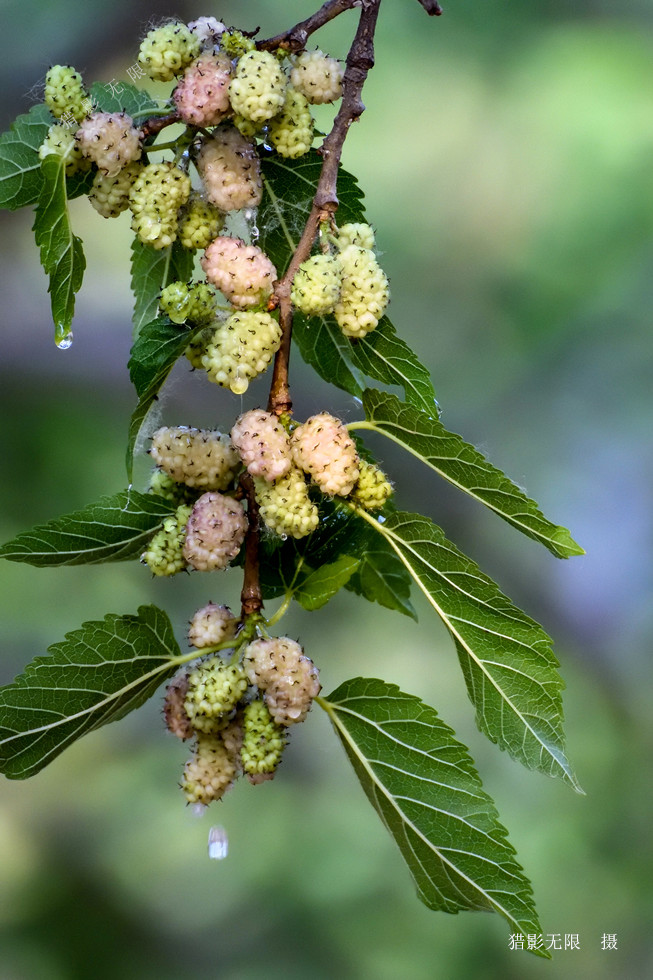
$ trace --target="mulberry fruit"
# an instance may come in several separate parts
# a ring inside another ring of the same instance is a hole
[[[188,670],[185,668],[177,674],[166,688],[163,711],[167,729],[178,738],[186,740],[192,737],[195,733],[185,709],[184,704],[188,689]]]
[[[312,51],[305,51],[299,55],[291,72],[291,84],[304,94],[310,104],[322,104],[332,102],[340,97],[342,93],[342,82],[344,70],[337,60],[324,54],[320,49]]]
[[[190,289],[191,305],[189,312],[188,319],[193,323],[199,325],[208,324],[214,319],[216,306],[216,296],[212,287],[205,283],[197,283]]]
[[[244,731],[241,752],[242,767],[249,780],[255,784],[272,778],[281,760],[285,744],[286,734],[283,728],[274,721],[267,706],[264,701],[257,699],[246,705],[243,715],[243,727]]]
[[[236,764],[219,736],[198,734],[196,748],[192,758],[186,763],[181,784],[188,803],[206,805],[222,798],[227,790],[232,786],[237,774]]]
[[[224,387],[228,387],[236,394],[242,394],[247,390],[250,380],[265,371],[279,347],[281,340],[281,329],[275,319],[265,312],[240,312],[232,315],[216,330],[202,358],[202,363],[210,380]]]
[[[173,98],[183,123],[199,127],[216,126],[230,111],[229,86],[231,78],[231,61],[225,54],[205,53],[188,66],[174,93]]]
[[[282,537],[289,536],[295,538],[301,538],[313,532],[319,524],[319,514],[317,506],[310,500],[304,474],[293,466],[288,473],[272,483],[261,477],[254,477],[255,492],[260,511],[260,515],[266,526],[272,531]]]
[[[239,665],[229,665],[218,656],[212,656],[197,665],[193,670],[189,672],[187,690],[184,702],[184,709],[194,730],[208,733],[220,731],[230,720],[232,711],[243,696],[247,688],[247,680],[244,669]]]
[[[39,157],[41,161],[51,154],[65,160],[65,175],[69,176],[90,169],[91,161],[83,155],[75,136],[74,130],[63,124],[55,124],[50,127],[44,140],[39,149]]]
[[[276,115],[283,108],[286,83],[286,77],[274,55],[267,51],[252,50],[239,59],[234,77],[229,88],[229,94],[232,107],[236,113],[255,122],[265,121]]]
[[[244,652],[243,665],[250,683],[257,686],[264,694],[264,700],[274,721],[279,725],[288,726],[303,721],[320,690],[319,673],[312,661],[304,655],[302,647],[295,641],[287,637],[259,639],[247,645]]]
[[[168,285],[162,290],[159,302],[159,308],[173,323],[180,324],[185,322],[188,316],[192,303],[190,291],[188,285],[180,281],[174,281]]]
[[[152,80],[168,82],[183,71],[201,52],[200,38],[181,22],[172,22],[150,31],[143,40],[139,48],[138,62]]]
[[[242,506],[239,502],[215,492],[210,492],[202,495],[195,504],[188,520],[183,550],[184,557],[190,566],[200,571],[224,569],[238,553],[243,542],[248,526],[248,522]]]
[[[253,142],[245,137],[233,126],[223,126],[203,143],[197,158],[197,168],[204,185],[208,200],[222,211],[226,212],[247,207],[252,208],[260,204],[262,197],[262,181],[260,173],[260,163]]]
[[[285,158],[295,159],[309,152],[313,142],[313,121],[307,99],[303,94],[292,87],[288,87],[282,111],[271,120],[268,131],[269,142],[274,146],[278,154]]]
[[[379,467],[360,458],[359,463],[359,478],[351,494],[351,499],[365,509],[370,510],[381,509],[392,494],[393,488],[386,476]]]
[[[164,519],[162,529],[153,536],[148,547],[141,557],[141,562],[147,565],[155,576],[170,576],[184,570],[187,566],[183,553],[183,549],[186,531],[186,525],[192,510],[191,505],[183,504],[177,508],[175,514]]]
[[[228,606],[210,603],[196,611],[189,625],[188,635],[189,643],[199,649],[215,645],[234,637],[237,621]]]
[[[142,133],[134,127],[132,118],[125,113],[107,113],[99,112],[91,115],[82,122],[75,135],[82,154],[93,161],[104,175],[109,177],[116,176],[122,168],[141,157],[142,147]]]
[[[82,121],[88,112],[89,98],[84,88],[82,77],[72,66],[56,65],[50,68],[46,75],[45,81],[44,102],[54,117],[58,119],[71,116],[78,122]]]
[[[258,409],[249,411],[239,416],[230,433],[231,439],[241,458],[251,475],[261,477],[270,482],[274,481],[288,473],[292,465],[292,460],[288,435],[276,416],[263,410]]]
[[[223,214],[199,193],[195,191],[191,191],[188,201],[183,205],[178,214],[178,237],[182,245],[189,250],[205,249],[219,233],[222,227],[224,220]]]
[[[153,434],[150,454],[155,463],[167,473],[177,482],[192,487],[213,490],[226,490],[232,481],[239,463],[239,458],[228,437],[216,431],[181,426],[179,427],[162,427]]]
[[[341,284],[341,268],[338,258],[324,254],[313,256],[301,263],[294,277],[291,292],[291,300],[296,309],[307,315],[321,315],[333,312],[340,294]]]
[[[348,245],[341,252],[339,256],[343,276],[340,298],[334,310],[335,318],[343,333],[348,337],[361,338],[376,327],[386,308],[389,300],[389,294],[387,277],[378,264],[373,252],[355,245]]]
[[[203,48],[212,48],[219,41],[220,37],[226,30],[225,25],[213,17],[201,17],[187,24],[189,31],[196,36],[200,42]]]
[[[127,165],[116,175],[109,178],[99,171],[95,175],[89,195],[89,201],[96,211],[102,216],[106,218],[116,217],[129,207],[129,196],[132,186],[144,167],[140,162],[136,161]]]
[[[234,307],[242,309],[267,303],[277,276],[276,268],[264,253],[257,246],[247,245],[240,238],[218,237],[210,244],[200,262],[208,280],[219,289]]]
[[[131,226],[143,243],[158,249],[168,247],[177,237],[177,211],[188,199],[191,187],[190,178],[171,162],[162,162],[146,165],[130,190],[129,205],[133,214]]]
[[[348,223],[341,226],[338,230],[338,242],[340,249],[344,249],[348,245],[355,245],[364,249],[372,250],[375,245],[375,237],[373,229],[369,224],[361,223]]]
[[[359,477],[358,455],[355,444],[342,422],[327,413],[322,413],[312,417],[294,430],[291,436],[291,445],[294,462],[300,469],[309,474],[325,494],[347,496],[353,489]]]
[[[151,473],[148,491],[177,504],[194,502],[196,495],[188,487],[173,480],[168,474],[157,468]]]

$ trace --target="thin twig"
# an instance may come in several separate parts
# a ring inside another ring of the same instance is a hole
[[[342,13],[356,6],[360,6],[360,0],[327,0],[320,9],[311,16],[288,30],[270,38],[258,42],[256,47],[260,50],[274,50],[281,48],[294,52],[302,50],[305,46],[309,36],[330,21]]]
[[[343,79],[343,98],[331,130],[319,150],[324,160],[311,210],[302,234],[286,272],[276,285],[275,292],[279,307],[283,341],[275,358],[268,410],[279,415],[290,411],[292,407],[288,378],[288,372],[292,327],[292,309],[290,294],[293,278],[299,266],[309,255],[321,222],[329,219],[338,208],[337,178],[344,142],[351,124],[361,116],[365,108],[360,96],[368,73],[374,65],[374,34],[381,0],[362,0],[361,14],[357,31],[346,61],[346,68]]]
[[[240,485],[246,495],[248,510],[248,528],[245,545],[245,560],[243,586],[241,593],[241,620],[245,619],[252,614],[260,612],[263,606],[263,601],[260,583],[260,568],[259,549],[260,541],[259,518],[259,509],[255,494],[253,481],[250,475],[246,473],[240,479]]]
[[[440,16],[444,11],[437,0],[418,0],[421,6],[422,6],[429,16]]]
[[[164,116],[153,116],[146,119],[140,127],[144,138],[147,138],[157,134],[166,127],[170,125],[181,121],[178,110],[175,110]]]

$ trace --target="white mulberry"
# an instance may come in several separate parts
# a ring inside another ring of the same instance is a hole
[[[237,621],[228,607],[210,602],[196,611],[189,625],[188,635],[189,643],[199,649],[215,645],[234,637]]]
[[[89,169],[92,162],[84,156],[75,137],[74,130],[63,124],[54,124],[49,129],[43,142],[39,148],[39,157],[41,161],[51,154],[65,160],[65,176],[71,176],[76,173],[83,172]]]
[[[224,54],[204,53],[188,66],[174,93],[173,98],[182,119],[186,124],[201,127],[217,125],[231,110],[228,91],[231,78],[231,60]]]
[[[311,660],[305,656],[301,645],[288,637],[258,639],[247,645],[244,652],[243,665],[249,681],[264,692],[264,700],[274,721],[285,726],[301,722],[305,719],[314,699],[320,692],[319,672]]]
[[[142,133],[134,126],[132,118],[125,113],[109,113],[97,112],[83,120],[75,135],[82,153],[96,164],[99,170],[109,177],[117,175],[122,168],[141,157],[142,147]]]
[[[130,191],[129,204],[133,214],[131,226],[143,243],[158,249],[168,247],[177,237],[177,216],[179,208],[188,200],[191,187],[190,178],[170,161],[148,164],[138,176]]]
[[[226,29],[224,24],[213,17],[207,17],[205,16],[188,23],[188,28],[199,40],[203,48],[212,48],[219,40],[220,36],[224,33]]]
[[[234,77],[230,84],[229,93],[231,104],[235,112],[247,119],[257,122],[267,120],[276,115],[283,108],[286,83],[286,77],[275,56],[271,52],[254,50],[245,54],[239,59]]]
[[[375,237],[373,229],[369,224],[363,223],[347,223],[338,228],[338,244],[340,249],[344,249],[347,245],[355,245],[361,248],[372,250],[375,245]]]
[[[204,249],[215,239],[222,227],[224,220],[223,214],[197,191],[191,191],[188,201],[183,205],[178,214],[178,227],[177,232],[179,240],[184,247],[190,250]]]
[[[319,515],[318,508],[310,499],[304,474],[293,465],[288,473],[272,483],[261,477],[254,477],[255,492],[260,511],[260,516],[268,528],[280,536],[285,537],[301,538],[313,532],[319,524]]]
[[[54,65],[48,70],[45,80],[44,102],[52,114],[56,118],[72,116],[77,122],[81,122],[87,114],[88,110],[89,98],[84,88],[82,77],[72,66],[60,65]]]
[[[139,63],[151,79],[159,81],[170,81],[179,74],[200,54],[201,44],[199,37],[181,22],[171,22],[148,32],[140,46],[138,58]]]
[[[244,309],[266,303],[273,290],[273,284],[277,277],[277,270],[267,256],[256,246],[247,244],[239,238],[225,237],[218,237],[208,247],[200,262],[208,280],[219,289],[235,308]]]
[[[360,458],[359,463],[359,478],[351,494],[351,499],[367,510],[374,510],[383,507],[394,491],[392,485],[379,467]]]
[[[213,490],[226,490],[232,481],[239,463],[239,457],[227,436],[213,430],[198,429],[193,427],[180,426],[178,427],[162,427],[153,434],[150,454],[155,463],[167,473],[177,482],[192,487]]]
[[[129,207],[129,195],[132,187],[144,167],[141,162],[137,161],[129,164],[120,170],[118,174],[109,178],[99,171],[95,175],[89,195],[89,201],[96,211],[105,218],[116,217]]]
[[[309,152],[313,142],[313,120],[307,99],[302,93],[289,86],[287,90],[282,111],[270,121],[268,132],[268,140],[275,148],[278,154],[285,158],[295,159]]]
[[[342,270],[342,284],[340,297],[334,311],[336,321],[345,335],[360,339],[376,327],[386,308],[389,301],[388,279],[380,267],[372,251],[355,245],[348,245],[340,253],[339,258]]]
[[[253,142],[245,137],[233,126],[222,126],[212,136],[203,143],[197,158],[197,168],[203,182],[208,200],[221,210],[226,212],[247,207],[252,208],[260,204],[262,197],[262,181],[260,173],[260,162]]]
[[[310,418],[294,430],[291,436],[291,446],[294,462],[301,469],[309,475],[325,494],[346,496],[351,492],[359,477],[358,455],[355,444],[343,423],[327,413],[321,413]]]
[[[206,805],[223,797],[225,793],[232,785],[237,774],[236,764],[219,735],[204,735],[198,732],[196,749],[193,756],[186,764],[182,779],[182,787],[188,803]]]
[[[255,784],[272,778],[280,762],[285,747],[286,735],[285,731],[272,717],[268,707],[263,700],[257,699],[246,705],[243,714],[243,739],[240,753],[243,769],[251,783]]]
[[[196,502],[188,520],[183,550],[184,557],[190,566],[200,571],[224,569],[238,553],[243,542],[248,526],[248,522],[241,503],[219,493],[209,492],[202,495]]]
[[[288,435],[276,415],[256,408],[239,416],[230,433],[231,439],[241,458],[251,475],[261,477],[271,482],[287,474],[292,465],[292,460]]]
[[[202,363],[210,380],[239,394],[243,394],[247,389],[251,380],[266,370],[281,343],[281,327],[268,313],[247,311],[233,314],[217,328],[202,357]]]
[[[304,94],[310,104],[320,104],[332,102],[341,96],[344,70],[337,60],[324,54],[321,50],[317,49],[313,51],[304,51],[299,55],[291,72],[291,82],[294,87]]]
[[[307,315],[318,315],[332,313],[340,295],[341,283],[341,267],[338,257],[318,253],[301,263],[294,277],[291,292],[291,300],[296,309]]]
[[[162,528],[152,537],[146,550],[141,557],[141,562],[148,566],[155,576],[170,576],[186,569],[186,561],[183,554],[183,549],[186,531],[186,525],[192,509],[191,505],[181,504],[174,514],[164,519]]]
[[[247,688],[247,679],[243,667],[239,665],[230,665],[218,656],[212,656],[198,664],[193,670],[189,671],[187,689],[183,707],[194,730],[207,733],[220,731],[230,720],[232,711],[243,696]]]

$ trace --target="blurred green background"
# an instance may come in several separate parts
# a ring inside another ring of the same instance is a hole
[[[397,852],[365,798],[319,709],[295,734],[279,778],[258,788],[242,784],[202,819],[192,817],[177,787],[186,748],[163,732],[159,701],[81,741],[32,781],[0,783],[0,980],[87,980],[194,977],[226,980],[504,978],[643,978],[653,975],[650,809],[651,702],[651,302],[653,291],[653,10],[648,0],[511,3],[506,0],[448,0],[444,18],[428,19],[416,0],[385,0],[380,13],[376,66],[364,91],[367,111],[346,142],[344,164],[360,177],[392,286],[392,320],[432,370],[446,425],[478,445],[584,545],[588,556],[562,563],[383,444],[373,444],[396,481],[400,506],[427,513],[554,637],[564,677],[569,752],[587,797],[520,768],[478,734],[451,642],[422,602],[419,625],[344,594],[315,616],[294,610],[283,623],[319,665],[326,693],[355,673],[383,677],[432,703],[470,749],[532,883],[544,933],[579,936],[581,950],[557,952],[551,964],[508,949],[508,929],[497,916],[436,914],[421,907]],[[0,388],[4,451],[0,506],[0,539],[123,487],[126,425],[135,401],[124,367],[130,347],[129,220],[102,221],[83,199],[72,204],[74,226],[86,246],[88,267],[76,314],[74,346],[65,353],[54,349],[45,280],[30,235],[31,213],[3,214]],[[212,10],[189,2],[89,4],[6,0],[1,4],[3,128],[34,101],[48,65],[73,62],[90,79],[125,81],[150,18],[214,14],[230,23],[271,34],[313,11],[310,3],[239,1]],[[153,601],[169,610],[181,642],[191,612],[210,598],[238,604],[239,574],[154,581],[136,564],[47,571],[5,562],[1,568],[2,684],[79,622]],[[234,398],[178,367],[159,409],[167,424],[230,424]],[[296,357],[293,379],[297,415],[328,407],[350,421],[360,414],[355,402],[317,382]],[[348,13],[318,36],[321,47],[344,57],[355,17]],[[227,861],[208,861],[205,841],[212,822],[225,826],[231,843]],[[264,381],[241,400],[244,409],[265,400]],[[601,950],[602,935],[617,934],[618,950]]]

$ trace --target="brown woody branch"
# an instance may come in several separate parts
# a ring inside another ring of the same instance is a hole
[[[153,116],[146,119],[140,127],[144,139],[156,135],[168,126],[181,121],[179,111],[175,110],[164,116]]]
[[[334,214],[338,207],[337,178],[344,142],[350,126],[361,116],[365,108],[361,98],[362,89],[368,74],[374,64],[374,34],[381,0],[362,0],[359,25],[346,61],[346,68],[343,79],[343,98],[332,128],[319,150],[324,160],[310,214],[286,272],[276,285],[275,292],[280,312],[280,325],[282,329],[282,342],[275,358],[268,410],[279,415],[292,409],[288,375],[292,328],[292,308],[290,294],[293,278],[300,264],[308,258],[320,224]],[[335,0],[330,4],[325,4],[323,8],[336,6]]]
[[[257,42],[257,48],[261,50],[274,50],[282,48],[292,52],[303,50],[310,35],[342,13],[356,6],[361,6],[360,0],[327,0],[320,9],[311,16],[288,30],[268,39]]]
[[[418,0],[421,6],[422,6],[429,16],[440,16],[443,12],[442,8],[437,0]]]

